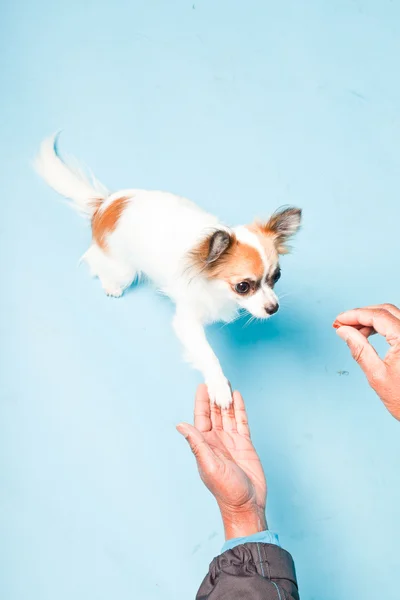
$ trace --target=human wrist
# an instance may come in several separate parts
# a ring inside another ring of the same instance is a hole
[[[265,512],[265,508],[255,505],[236,507],[232,507],[224,505],[219,505],[223,522],[225,534],[225,540],[241,537],[246,537],[268,529]]]

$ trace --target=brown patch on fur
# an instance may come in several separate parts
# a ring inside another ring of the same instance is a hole
[[[97,204],[97,208],[92,218],[92,232],[93,238],[97,245],[104,250],[107,246],[106,237],[114,231],[123,212],[130,198],[125,196],[117,198],[103,210],[99,210],[102,204]]]
[[[256,222],[256,223],[246,226],[247,229],[256,235],[265,252],[267,260],[271,266],[277,263],[278,258],[278,254],[282,254],[286,252],[281,252],[281,246],[277,241],[275,234],[264,225],[260,223]]]
[[[251,278],[257,281],[262,279],[264,272],[264,264],[259,252],[253,247],[238,241],[235,235],[231,233],[231,243],[225,252],[213,263],[207,263],[210,247],[210,239],[209,237],[202,241],[190,254],[190,260],[192,265],[196,268],[198,272],[203,274],[210,279],[221,279],[233,285],[247,279]]]

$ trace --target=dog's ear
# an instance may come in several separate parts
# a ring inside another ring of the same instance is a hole
[[[301,209],[293,207],[286,208],[280,209],[270,217],[269,221],[262,226],[263,232],[267,235],[272,235],[275,240],[275,244],[279,253],[284,254],[288,252],[289,250],[285,243],[299,230],[301,223],[302,213]]]
[[[221,266],[222,260],[224,257],[228,256],[228,252],[234,243],[236,238],[233,232],[220,229],[213,232],[200,242],[197,246],[193,248],[189,255],[190,263],[200,272],[202,272],[208,276],[214,276]]]
[[[228,250],[231,245],[233,241],[233,236],[228,232],[224,230],[218,230],[211,235],[208,239],[208,251],[207,256],[205,261],[207,265],[214,263]]]

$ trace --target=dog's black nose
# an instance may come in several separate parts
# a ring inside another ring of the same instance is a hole
[[[279,305],[277,302],[276,304],[265,307],[265,312],[266,310],[267,314],[272,315],[276,313],[279,309]]]

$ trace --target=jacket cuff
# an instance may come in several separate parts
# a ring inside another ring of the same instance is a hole
[[[273,533],[268,530],[256,533],[250,536],[235,538],[226,541],[222,548],[221,553],[223,553],[239,545],[250,543],[262,543],[275,545],[281,547],[279,540],[278,535]]]
[[[258,574],[265,578],[273,580],[285,579],[290,581],[297,589],[297,581],[294,563],[290,554],[285,550],[275,545],[256,542],[238,546],[232,549],[227,551],[214,559],[210,566],[210,571],[214,576],[221,571],[234,575],[240,570],[247,575]]]

